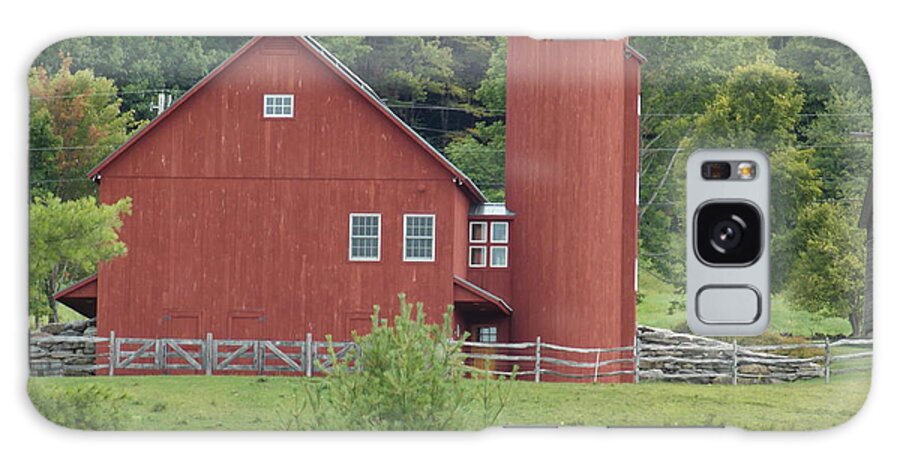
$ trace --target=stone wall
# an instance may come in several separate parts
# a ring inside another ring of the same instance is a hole
[[[733,347],[732,343],[690,334],[677,333],[669,330],[641,326],[639,330],[640,344],[640,360],[641,379],[654,380],[680,381],[696,383],[732,383]],[[824,368],[819,364],[770,353],[752,350],[752,346],[744,347],[739,345],[737,349],[738,357],[738,383],[775,383],[820,377],[824,376]],[[659,358],[654,360],[646,358]]]
[[[30,362],[30,372],[32,376],[77,376],[92,375],[92,367],[95,363],[96,343],[81,341],[52,341],[46,337],[52,336],[91,337],[96,335],[96,319],[91,319],[64,323],[49,324],[30,334],[29,340]]]

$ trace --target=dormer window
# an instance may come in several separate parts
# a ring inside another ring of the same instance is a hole
[[[294,113],[294,94],[265,94],[263,101],[263,106],[264,110],[263,114],[265,118],[292,118]]]

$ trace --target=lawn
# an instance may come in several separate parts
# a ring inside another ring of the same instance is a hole
[[[833,336],[841,334],[848,335],[851,331],[849,320],[842,318],[831,318],[821,317],[807,311],[793,308],[782,294],[773,296],[771,310],[771,317],[769,332],[780,334],[790,334],[798,336],[811,337],[821,334]],[[644,296],[643,300],[638,306],[638,322],[643,325],[672,329],[678,329],[686,326],[686,319],[683,309],[669,313],[670,301],[676,298],[674,288],[649,272],[639,272],[639,290]]]
[[[835,377],[830,385],[818,380],[776,385],[702,385],[663,383],[621,384],[580,384],[512,382],[510,403],[500,416],[498,425],[521,426],[731,426],[755,430],[803,430],[828,428],[846,421],[858,411],[864,402],[869,388],[869,373],[854,373]],[[92,384],[106,385],[117,394],[125,394],[123,428],[131,430],[266,430],[281,429],[288,410],[295,405],[291,394],[303,392],[302,384],[311,380],[285,377],[201,376],[176,376],[124,377],[65,378],[31,378],[30,389],[47,389]],[[479,429],[481,424],[472,424],[472,428]]]

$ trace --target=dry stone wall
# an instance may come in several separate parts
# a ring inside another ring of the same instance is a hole
[[[91,375],[91,366],[95,364],[96,354],[96,344],[88,341],[67,341],[49,340],[50,336],[73,337],[92,337],[96,335],[96,326],[95,319],[64,323],[50,324],[43,327],[38,331],[31,333],[29,339],[30,372],[32,376],[76,376]]]
[[[670,330],[641,326],[639,330],[640,344],[640,363],[641,379],[679,381],[698,383],[732,383],[734,348],[732,343],[695,335],[674,332]],[[819,364],[761,351],[753,351],[752,346],[739,346],[737,347],[738,359],[738,383],[775,383],[820,377],[824,374],[824,368]]]

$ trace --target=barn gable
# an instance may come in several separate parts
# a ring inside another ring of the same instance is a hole
[[[101,176],[186,178],[237,177],[302,179],[369,179],[452,180],[476,203],[485,202],[484,196],[470,179],[391,111],[368,86],[313,39],[305,37],[274,37],[253,39],[191,89],[171,107],[93,169],[88,175],[98,180]],[[294,117],[274,119],[261,117],[264,94],[294,94]]]

